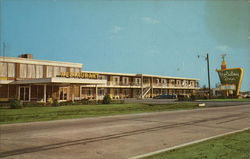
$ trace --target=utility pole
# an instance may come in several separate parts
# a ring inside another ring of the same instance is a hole
[[[209,94],[209,99],[211,99],[211,92],[210,79],[210,73],[209,60],[209,55],[207,52],[207,58],[206,56],[207,64],[208,78]]]
[[[207,52],[206,56],[202,55],[205,59],[207,62],[207,68],[208,80],[209,94],[209,99],[211,99],[211,91],[210,78],[210,72],[209,59],[209,55]],[[200,58],[200,55],[198,55],[198,58]]]

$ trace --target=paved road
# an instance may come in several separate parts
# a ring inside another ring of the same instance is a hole
[[[1,126],[1,145],[0,149],[1,153],[0,157],[4,158],[25,159],[71,159],[123,159],[174,146],[200,139],[245,128],[250,126],[250,105],[243,105],[245,106],[229,107],[208,108],[193,110],[187,110],[166,112],[137,114],[131,115],[122,115],[110,117],[92,118],[55,121],[4,125]]]

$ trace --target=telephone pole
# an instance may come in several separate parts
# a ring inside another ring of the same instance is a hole
[[[207,62],[207,67],[208,81],[208,85],[209,89],[208,87],[209,91],[208,94],[209,92],[209,99],[211,99],[211,91],[210,78],[210,72],[209,59],[209,55],[207,52],[206,56],[202,55],[202,57],[204,57]],[[200,55],[198,55],[198,58],[200,58]]]

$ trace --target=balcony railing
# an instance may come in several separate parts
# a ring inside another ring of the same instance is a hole
[[[163,83],[153,83],[153,87],[161,87],[163,88],[172,87],[181,88],[179,87],[186,88],[197,88],[193,85],[185,85],[179,84]],[[131,82],[127,83],[119,82],[108,81],[110,82],[107,82],[107,85],[110,86],[141,86],[141,83]],[[151,83],[143,83],[143,87],[150,87],[151,85]]]

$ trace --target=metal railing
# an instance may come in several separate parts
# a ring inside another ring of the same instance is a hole
[[[172,87],[181,88],[179,87],[186,88],[198,88],[193,85],[188,85],[178,84],[162,83],[153,83],[153,87]],[[126,83],[120,82],[108,81],[107,84],[109,86],[141,86],[141,83],[132,82],[128,82]],[[150,87],[151,85],[151,83],[143,83],[143,87]]]

